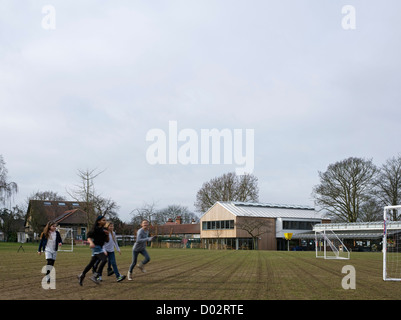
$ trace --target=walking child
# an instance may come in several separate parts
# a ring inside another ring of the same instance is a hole
[[[92,253],[92,257],[89,263],[80,275],[78,275],[79,283],[82,286],[86,273],[89,271],[98,260],[100,261],[98,267],[97,272],[94,273],[90,279],[97,284],[99,284],[98,276],[102,273],[103,268],[107,261],[107,251],[103,251],[103,245],[109,240],[109,236],[108,232],[104,227],[106,223],[106,219],[102,216],[98,216],[92,229],[88,234],[88,239]]]
[[[62,245],[62,239],[60,233],[56,230],[57,224],[52,221],[49,221],[44,228],[40,238],[41,238],[38,250],[38,254],[41,255],[42,249],[45,253],[45,257],[47,261],[47,274],[46,272],[47,283],[50,283],[50,273],[54,265],[57,255],[58,247]]]
[[[149,220],[143,220],[141,224],[141,228],[138,230],[137,234],[136,241],[133,247],[133,258],[128,273],[128,280],[132,280],[132,272],[137,262],[137,258],[140,252],[144,256],[144,260],[139,263],[138,267],[142,272],[146,272],[143,266],[148,263],[150,259],[149,255],[146,249],[146,245],[148,241],[152,241],[153,237],[149,237]]]

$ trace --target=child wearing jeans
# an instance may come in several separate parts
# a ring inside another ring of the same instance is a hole
[[[146,272],[143,266],[148,263],[150,259],[149,255],[146,249],[146,245],[147,241],[152,241],[153,237],[149,237],[149,220],[143,220],[141,224],[141,228],[138,230],[137,234],[136,241],[133,247],[133,258],[128,273],[128,280],[132,280],[132,272],[137,262],[137,258],[140,252],[144,257],[145,259],[139,263],[138,267],[142,272]]]
[[[114,227],[113,223],[109,222],[107,222],[105,226],[109,233],[109,241],[104,244],[103,249],[107,253],[108,265],[108,274],[109,276],[113,274],[114,273],[117,279],[117,283],[125,279],[126,277],[125,275],[121,275],[118,270],[115,257],[115,247],[121,256],[121,252],[119,247],[115,236]],[[101,274],[100,272],[99,277],[101,280]]]

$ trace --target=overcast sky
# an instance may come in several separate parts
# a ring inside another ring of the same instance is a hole
[[[0,152],[6,163],[10,181],[15,181],[20,188],[13,204],[22,203],[32,192],[51,190],[68,197],[66,190],[79,183],[77,169],[105,170],[95,181],[97,191],[107,198],[112,198],[120,207],[120,219],[127,221],[132,210],[153,201],[159,209],[171,204],[181,204],[193,211],[196,194],[204,182],[238,168],[238,164],[150,164],[145,154],[153,143],[145,139],[151,129],[160,129],[169,137],[169,121],[176,122],[177,130],[190,129],[201,137],[201,129],[241,129],[254,131],[254,174],[259,180],[259,202],[306,205],[313,205],[312,188],[319,183],[318,171],[325,171],[328,165],[352,156],[372,159],[377,166],[400,153],[401,121],[401,34],[401,1],[263,0],[234,0],[40,1],[2,0],[0,4]],[[345,5],[351,5],[354,11],[341,12]]]

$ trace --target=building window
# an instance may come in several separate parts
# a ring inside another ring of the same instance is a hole
[[[202,230],[213,230],[230,229],[234,229],[234,220],[221,220],[217,221],[203,221],[202,224]]]
[[[313,230],[313,226],[317,223],[321,223],[317,221],[283,221],[283,229],[300,230]]]

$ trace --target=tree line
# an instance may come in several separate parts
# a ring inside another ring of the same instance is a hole
[[[313,187],[311,195],[318,210],[322,211],[334,222],[339,221],[343,222],[376,221],[382,220],[384,206],[401,204],[401,155],[389,159],[380,166],[376,166],[371,159],[352,157],[330,164],[325,171],[318,171],[319,184]],[[103,172],[96,169],[77,170],[78,182],[71,190],[66,190],[71,199],[85,204],[84,211],[88,213],[87,222],[88,228],[96,215],[103,215],[114,222],[117,231],[127,235],[132,231],[126,226],[129,224],[137,226],[144,218],[155,224],[162,225],[170,219],[174,221],[177,216],[181,216],[183,223],[190,223],[194,220],[199,221],[198,215],[190,211],[187,207],[174,204],[161,209],[157,208],[155,203],[146,203],[130,212],[131,221],[127,223],[120,220],[118,214],[119,206],[113,199],[105,197],[98,192],[95,187],[95,179]],[[251,174],[239,176],[232,171],[203,183],[196,195],[194,206],[197,213],[205,212],[218,201],[259,202],[258,178]],[[62,200],[67,201],[65,197],[53,191],[36,191],[29,196],[25,204],[17,205],[11,208],[12,197],[19,191],[17,183],[9,180],[5,161],[0,154],[0,206],[0,230],[9,235],[24,218],[29,200],[58,201]],[[397,211],[394,210],[392,220],[401,220]]]
[[[318,172],[320,183],[313,188],[312,196],[315,200],[315,204],[325,211],[334,221],[351,222],[356,222],[379,221],[383,219],[383,210],[384,206],[401,204],[401,155],[389,159],[380,166],[376,166],[371,159],[367,159],[352,157],[330,164],[325,172]],[[400,220],[400,215],[394,210],[392,220]]]

